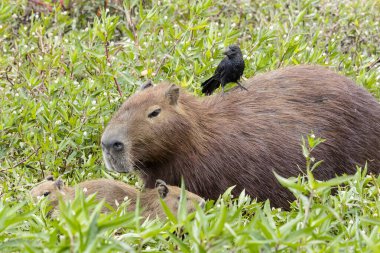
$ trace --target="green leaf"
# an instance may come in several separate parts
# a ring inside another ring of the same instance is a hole
[[[178,224],[178,221],[176,217],[172,212],[165,202],[165,201],[160,198],[160,203],[162,207],[164,212],[170,221],[174,223],[174,224]]]
[[[217,218],[215,222],[211,228],[210,234],[214,236],[218,236],[222,231],[224,227],[225,221],[226,223],[227,213],[227,208],[224,203],[225,202],[221,201],[220,206],[220,213]]]
[[[179,247],[181,252],[188,253],[192,252],[191,251],[189,247],[174,235],[170,233],[168,235]]]
[[[272,172],[276,175],[275,176],[280,183],[282,185],[290,190],[292,190],[296,191],[300,193],[306,192],[306,188],[305,185],[301,185],[300,183],[297,183],[297,179],[295,178],[291,178],[287,179],[279,175],[275,172]]]
[[[303,22],[303,19],[306,13],[307,13],[307,9],[305,9],[301,11],[298,15],[294,23],[294,26],[297,26],[302,20]]]

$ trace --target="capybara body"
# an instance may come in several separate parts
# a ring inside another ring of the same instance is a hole
[[[270,199],[273,206],[288,208],[290,200],[294,199],[293,195],[279,184],[274,175],[273,170],[284,177],[296,176],[300,174],[299,168],[305,169],[305,160],[301,151],[301,138],[312,132],[317,136],[327,140],[318,146],[313,155],[318,160],[324,160],[321,166],[314,172],[317,179],[324,180],[343,173],[353,174],[356,170],[356,165],[363,166],[367,161],[370,172],[380,172],[380,107],[377,101],[364,89],[345,77],[318,66],[294,66],[255,76],[243,83],[248,91],[236,89],[222,95],[218,94],[210,97],[196,97],[173,85],[163,84],[156,86],[148,85],[128,99],[110,121],[102,137],[103,156],[107,167],[120,172],[139,171],[147,187],[152,188],[156,179],[160,178],[172,185],[179,185],[183,177],[188,190],[206,198],[215,199],[230,186],[236,185],[233,193],[237,194],[244,188],[248,194],[261,200]]]
[[[58,204],[59,198],[66,199],[74,199],[77,188],[83,190],[85,197],[95,193],[96,193],[96,199],[99,201],[104,199],[105,203],[117,210],[118,205],[128,198],[130,202],[127,209],[130,211],[134,211],[137,203],[137,199],[140,198],[140,205],[142,208],[142,215],[145,217],[150,217],[154,218],[156,215],[161,218],[165,217],[165,214],[161,206],[160,197],[164,201],[171,211],[176,215],[179,205],[181,193],[181,189],[175,186],[166,185],[166,183],[161,180],[157,181],[155,189],[146,189],[142,192],[127,184],[119,181],[108,179],[98,179],[85,181],[78,184],[74,187],[65,186],[62,180],[59,179],[55,181],[50,179],[39,184],[30,191],[33,198],[48,197],[53,208],[56,208]],[[188,212],[194,212],[197,204],[204,206],[204,200],[196,194],[186,191],[186,207]],[[109,209],[107,207],[103,207],[102,211],[106,213]]]

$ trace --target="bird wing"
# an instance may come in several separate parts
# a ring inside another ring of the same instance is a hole
[[[202,93],[206,94],[207,95],[211,95],[215,89],[216,90],[219,87],[221,83],[221,79],[225,73],[226,66],[229,64],[229,61],[227,57],[225,57],[219,64],[216,69],[213,76],[201,84],[202,89]]]
[[[240,78],[243,74],[245,67],[245,63],[242,57],[240,57],[237,63],[237,67],[236,67],[237,69],[238,77],[240,80]]]
[[[202,93],[207,95],[211,95],[215,89],[216,90],[220,85],[220,81],[213,76],[201,84],[202,89]]]
[[[219,64],[216,69],[214,73],[214,77],[220,80],[220,79],[223,75],[227,65],[228,65],[229,61],[228,63],[228,59],[226,56]]]

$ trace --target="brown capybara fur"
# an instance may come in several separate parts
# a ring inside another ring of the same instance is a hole
[[[142,216],[155,218],[157,216],[161,218],[166,217],[160,202],[161,197],[171,211],[176,215],[179,205],[181,193],[181,189],[175,186],[166,185],[165,181],[157,180],[155,189],[146,189],[142,192],[127,184],[119,181],[108,179],[100,179],[84,181],[73,187],[68,187],[64,185],[63,181],[59,179],[55,181],[51,178],[39,184],[32,189],[30,193],[34,199],[38,199],[42,197],[48,197],[53,208],[56,208],[58,204],[59,198],[66,199],[74,199],[76,188],[83,189],[84,195],[87,196],[96,193],[96,199],[99,201],[104,199],[106,203],[115,209],[117,209],[118,205],[128,198],[130,202],[127,209],[130,211],[134,211],[136,207],[137,198],[140,198],[140,205],[142,208]],[[205,202],[202,198],[197,195],[187,191],[185,191],[186,199],[186,208],[189,213],[196,210],[196,204],[203,206]],[[109,209],[105,206],[102,211],[106,213]]]
[[[313,154],[317,160],[324,160],[323,164],[315,171],[315,177],[321,181],[343,173],[353,174],[356,170],[355,164],[363,166],[368,161],[370,172],[380,172],[380,105],[367,91],[347,78],[321,67],[315,66],[294,66],[259,75],[247,80],[243,84],[249,91],[235,89],[223,95],[219,94],[209,97],[196,97],[173,85],[165,84],[153,86],[148,83],[138,92],[130,97],[113,117],[104,132],[101,140],[104,159],[107,167],[120,172],[139,171],[148,188],[154,187],[155,180],[160,178],[172,185],[179,185],[183,177],[188,190],[206,198],[215,199],[230,186],[235,185],[234,195],[245,189],[248,194],[261,200],[270,199],[273,206],[288,208],[293,195],[279,184],[274,175],[273,170],[284,177],[297,176],[300,172],[299,167],[305,170],[305,160],[301,151],[301,138],[313,131],[316,136],[325,138],[326,142],[319,145]]]

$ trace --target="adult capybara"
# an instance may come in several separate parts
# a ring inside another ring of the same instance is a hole
[[[294,199],[293,195],[279,184],[274,175],[273,170],[284,177],[296,176],[300,173],[299,168],[304,169],[305,160],[301,152],[301,137],[313,132],[327,141],[319,145],[314,154],[317,160],[325,160],[315,173],[315,177],[320,180],[332,178],[337,174],[354,173],[356,164],[363,166],[367,160],[371,172],[380,172],[380,104],[364,89],[345,77],[318,66],[295,66],[274,71],[253,77],[243,84],[249,91],[236,89],[226,94],[200,98],[187,93],[173,85],[164,84],[153,87],[149,82],[125,102],[111,120],[103,134],[101,141],[105,163],[108,168],[121,172],[136,170],[140,171],[147,187],[152,188],[159,177],[172,185],[179,185],[183,175],[187,189],[203,197],[215,199],[230,186],[237,185],[233,192],[238,193],[245,188],[248,194],[261,200],[270,199],[273,206],[288,208],[290,200]]]
[[[167,217],[166,216],[161,206],[160,199],[161,198],[172,212],[176,215],[179,205],[181,193],[181,189],[175,186],[166,185],[165,181],[159,180],[156,181],[155,189],[146,189],[142,192],[127,184],[119,181],[108,179],[99,179],[84,181],[73,187],[65,186],[63,181],[59,179],[55,181],[52,177],[48,177],[47,180],[39,184],[32,189],[30,193],[35,200],[44,197],[48,197],[51,205],[56,208],[58,204],[59,198],[68,199],[74,199],[77,188],[83,190],[85,197],[95,193],[96,193],[96,199],[99,201],[104,199],[106,203],[115,209],[127,198],[131,201],[128,207],[128,211],[134,211],[137,203],[137,199],[140,198],[140,205],[142,208],[142,215],[145,217],[155,217],[156,215],[161,218]],[[197,195],[190,192],[186,191],[186,207],[188,212],[193,212],[196,208],[196,203],[203,207],[205,201]],[[110,209],[103,207],[102,211],[106,212]]]

